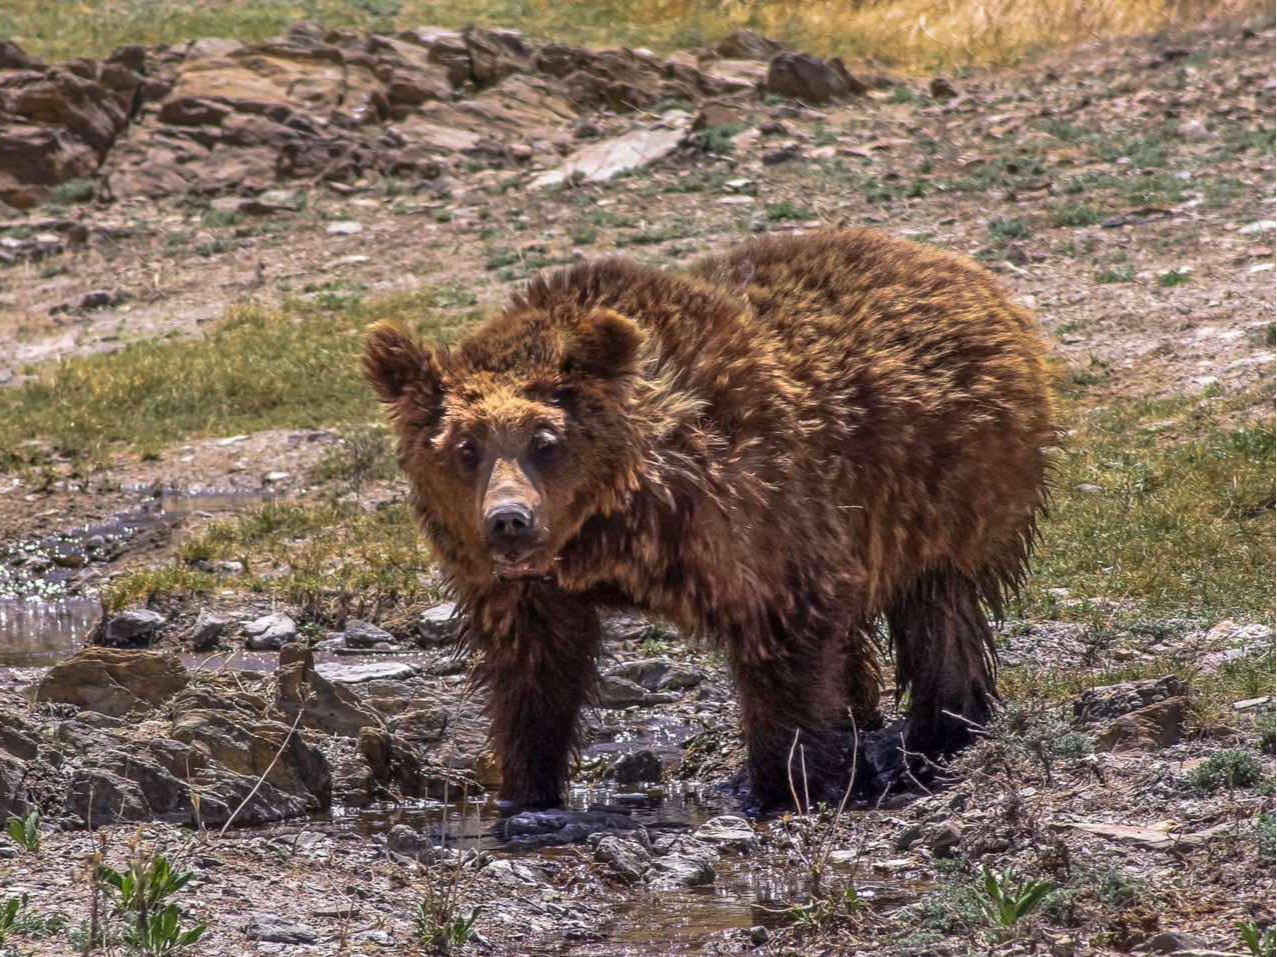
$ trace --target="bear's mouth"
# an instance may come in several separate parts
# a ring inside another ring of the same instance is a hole
[[[492,559],[494,575],[498,578],[506,580],[519,579],[538,579],[548,577],[552,562],[544,553],[532,553],[519,556],[508,556],[493,554]]]

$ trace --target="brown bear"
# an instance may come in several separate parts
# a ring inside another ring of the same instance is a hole
[[[907,692],[906,749],[928,754],[950,751],[988,718],[996,687],[989,620],[1023,581],[1045,495],[1046,448],[1056,442],[1042,345],[1034,321],[981,267],[952,255],[865,229],[760,239],[700,262],[686,274],[660,271],[614,257],[536,277],[503,311],[450,350],[434,349],[389,324],[373,327],[366,344],[366,373],[393,418],[420,525],[460,597],[464,638],[481,651],[474,678],[487,689],[492,741],[502,772],[502,797],[523,804],[555,804],[563,795],[581,707],[590,700],[600,645],[600,610],[630,607],[659,616],[725,651],[738,694],[754,799],[766,806],[789,801],[799,742],[808,795],[847,778],[849,714],[865,727],[876,712],[881,685],[874,630],[883,618],[895,653],[897,696]]]

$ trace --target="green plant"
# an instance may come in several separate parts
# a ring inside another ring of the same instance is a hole
[[[1119,267],[1107,267],[1096,272],[1094,277],[1096,282],[1101,284],[1122,283],[1128,283],[1134,281],[1135,276],[1134,269],[1128,265]]]
[[[1191,273],[1183,270],[1172,270],[1162,274],[1158,278],[1158,285],[1164,288],[1172,288],[1187,284],[1192,281]]]
[[[87,202],[96,196],[97,188],[97,183],[93,179],[77,178],[66,181],[60,184],[51,191],[50,199],[53,203],[66,205],[67,204]]]
[[[474,928],[481,910],[480,906],[472,908],[468,917],[455,913],[443,913],[438,909],[436,901],[424,898],[418,905],[415,917],[415,927],[419,942],[440,954],[447,954],[463,946],[476,936]]]
[[[841,892],[834,892],[817,898],[804,905],[794,905],[787,912],[796,926],[809,930],[816,930],[833,919],[852,915],[866,905],[854,885],[849,885]]]
[[[1052,213],[1052,225],[1059,227],[1083,227],[1096,225],[1104,220],[1105,216],[1103,211],[1091,206],[1080,204],[1062,204],[1054,209]]]
[[[1000,242],[1005,242],[1027,237],[1031,231],[1027,223],[1020,218],[992,219],[987,226],[991,238]]]
[[[1253,957],[1277,957],[1277,934],[1271,926],[1261,930],[1254,922],[1238,923],[1238,929],[1244,945]]]
[[[807,210],[797,206],[793,203],[787,200],[766,206],[764,214],[767,220],[775,222],[784,221],[802,221],[812,219],[814,214]]]
[[[1259,783],[1263,770],[1260,760],[1252,753],[1238,749],[1226,749],[1212,755],[1188,773],[1187,782],[1193,789],[1205,793],[1212,793],[1225,788],[1229,789],[1251,787]]]
[[[21,818],[14,816],[10,817],[7,822],[7,833],[12,840],[28,852],[39,853],[41,841],[40,823],[41,819],[38,809],[33,809]]]
[[[181,890],[194,876],[194,871],[176,871],[164,855],[142,851],[139,846],[135,858],[123,873],[104,865],[100,868],[100,879],[104,886],[115,895],[115,909],[130,925],[124,935],[125,943],[147,955],[171,953],[188,947],[199,941],[207,929],[204,924],[183,930],[179,908],[165,899]]]
[[[743,125],[733,124],[711,127],[691,133],[688,142],[693,148],[703,152],[719,155],[729,154],[734,151],[734,137],[744,129]]]
[[[1055,885],[1048,881],[1029,880],[1022,883],[1016,883],[1010,870],[1005,870],[999,874],[984,866],[982,871],[983,887],[986,897],[980,901],[981,912],[991,925],[1002,928],[1010,928],[1037,907],[1046,895],[1054,889]]]
[[[6,898],[0,905],[0,944],[3,944],[14,930],[18,922],[20,912],[25,908],[28,895],[24,894],[18,897]]]

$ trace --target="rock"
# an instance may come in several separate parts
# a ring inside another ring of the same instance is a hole
[[[471,80],[479,87],[490,86],[507,76],[517,73],[528,72],[532,69],[531,52],[517,32],[505,30],[492,30],[469,27],[463,31],[462,40],[469,55]]]
[[[922,825],[915,823],[905,826],[897,836],[893,846],[896,851],[905,851],[909,849],[921,839],[923,832]]]
[[[656,782],[661,780],[664,771],[658,757],[648,748],[621,756],[608,770],[608,776],[619,783],[628,785],[644,782]]]
[[[759,849],[759,841],[748,821],[742,817],[734,815],[721,815],[707,821],[693,832],[694,839],[722,850],[729,850],[742,854],[753,853]]]
[[[667,702],[675,699],[672,695],[650,693],[641,686],[632,681],[611,675],[604,675],[599,679],[598,692],[598,706],[602,708],[622,708],[634,705],[647,705]]]
[[[93,643],[118,648],[148,643],[166,620],[163,615],[148,609],[133,609],[109,616],[95,631],[91,639]]]
[[[448,714],[442,709],[421,709],[413,708],[388,717],[387,727],[391,734],[413,744],[423,745],[436,743],[441,740],[448,725]]]
[[[281,662],[277,674],[277,705],[291,721],[301,711],[301,726],[311,728],[335,735],[357,738],[364,727],[380,727],[381,719],[377,714],[364,706],[359,696],[347,688],[329,680],[315,670],[310,649],[301,649],[302,660],[287,661],[285,654],[281,651]],[[284,650],[295,647],[289,644]]]
[[[0,40],[0,69],[9,70],[39,70],[45,67],[43,62],[30,56],[15,43],[9,40]]]
[[[246,636],[246,647],[252,650],[277,650],[287,643],[297,640],[298,636],[296,624],[292,618],[283,614],[277,613],[264,616],[242,625],[241,629]]]
[[[1096,751],[1150,751],[1174,745],[1181,740],[1187,701],[1185,697],[1173,697],[1141,708],[1117,718],[1096,736]]]
[[[190,789],[186,783],[149,756],[130,748],[127,752],[121,749],[98,747],[86,756],[86,763],[72,769],[64,801],[64,811],[90,826],[117,822],[163,820],[174,822],[187,822],[191,817]]]
[[[1208,945],[1204,940],[1187,934],[1169,931],[1156,934],[1136,949],[1141,952],[1160,954],[1171,954],[1186,951],[1193,951],[1205,949]]]
[[[254,781],[264,775],[264,781],[283,795],[297,798],[304,810],[326,810],[331,804],[331,772],[321,751],[306,742],[301,734],[278,722],[262,719],[252,720],[217,711],[195,709],[179,715],[172,724],[170,733],[172,738],[195,748],[230,771]],[[281,810],[281,817],[296,805]]]
[[[28,769],[27,762],[0,750],[0,819],[7,820],[9,816],[23,815],[28,810],[29,798],[26,782]]]
[[[379,643],[393,643],[395,639],[391,633],[371,623],[357,619],[348,619],[344,632],[344,638],[347,645],[353,648],[368,648]]]
[[[785,50],[784,44],[766,37],[752,30],[743,29],[734,31],[718,43],[713,51],[722,57],[730,59],[755,60],[766,61]]]
[[[122,650],[100,647],[87,647],[69,659],[54,666],[41,679],[36,690],[36,701],[63,702],[84,709],[120,718],[137,709],[157,707],[170,699],[185,687],[188,681],[187,671],[178,659],[151,652]]]
[[[393,826],[387,836],[386,849],[391,855],[422,863],[433,863],[439,859],[439,848],[428,838],[407,825],[400,824]]]
[[[192,629],[191,636],[191,646],[194,651],[206,651],[216,646],[229,622],[225,617],[210,612],[206,610],[201,610]]]
[[[508,886],[522,887],[546,884],[544,873],[537,867],[529,862],[513,859],[502,859],[494,861],[483,869],[483,873],[501,884]]]
[[[704,672],[662,659],[651,658],[626,662],[608,671],[608,675],[622,678],[635,683],[649,691],[679,690],[693,687],[703,680]]]
[[[933,855],[940,857],[949,857],[962,841],[962,830],[956,823],[948,822],[935,829],[930,836],[926,845]]]
[[[638,830],[640,826],[628,815],[599,811],[548,810],[544,811],[525,811],[508,818],[498,827],[510,850],[517,851],[582,842],[592,835],[602,832]]]
[[[958,92],[947,78],[940,76],[932,78],[929,87],[930,96],[934,99],[941,100],[950,99],[957,96]]]
[[[356,221],[338,221],[329,224],[326,231],[329,235],[342,236],[356,235],[363,232],[364,228],[362,224]]]
[[[663,857],[654,859],[647,874],[648,883],[655,889],[673,889],[711,884],[716,880],[712,850],[687,839],[679,839],[676,843],[676,850]]]
[[[354,684],[383,679],[394,680],[401,680],[415,676],[419,671],[414,666],[400,662],[377,662],[364,664],[324,663],[315,666],[316,672],[330,681],[342,684]]]
[[[803,155],[801,146],[796,143],[787,143],[774,150],[763,153],[760,158],[763,164],[769,166],[800,159]]]
[[[867,92],[867,87],[848,73],[840,58],[824,61],[804,53],[784,52],[771,59],[763,89],[765,93],[798,99],[808,103],[819,104]]]
[[[626,884],[633,884],[641,881],[651,865],[651,854],[639,842],[622,837],[609,835],[602,838],[596,848],[594,858],[597,862],[608,864],[612,872]]]
[[[1187,690],[1182,682],[1173,674],[1156,679],[1147,679],[1094,688],[1082,693],[1073,703],[1075,717],[1086,722],[1115,718],[1159,701],[1184,695]]]
[[[754,925],[748,929],[748,937],[752,945],[756,947],[764,945],[769,939],[769,931],[764,925]]]
[[[458,624],[456,604],[452,602],[444,602],[425,610],[417,620],[418,635],[422,643],[430,645],[451,643],[456,640]]]
[[[290,922],[283,918],[275,916],[261,916],[251,919],[245,930],[246,939],[264,942],[287,944],[316,944],[319,939],[317,933],[307,925]]]
[[[570,181],[603,182],[630,170],[647,166],[673,152],[684,139],[690,120],[686,115],[667,114],[667,118],[658,124],[629,132],[619,137],[595,142],[571,154],[561,167],[541,174],[533,179],[528,188],[537,189],[561,185]]]

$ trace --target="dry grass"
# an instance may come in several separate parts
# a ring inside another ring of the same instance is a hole
[[[254,40],[277,34],[299,19],[312,19],[333,27],[386,30],[425,24],[458,27],[471,23],[518,28],[533,36],[598,46],[643,45],[665,51],[712,42],[736,28],[751,27],[817,53],[878,61],[915,71],[956,67],[1006,65],[1041,52],[1098,39],[1200,25],[1212,20],[1271,18],[1272,4],[1258,0],[870,0],[820,3],[803,0],[476,0],[466,3],[444,0],[102,0],[48,3],[41,0],[8,0],[0,6],[0,36],[10,37],[37,54],[53,59],[104,54],[125,43],[170,43],[201,36],[226,36]]]

